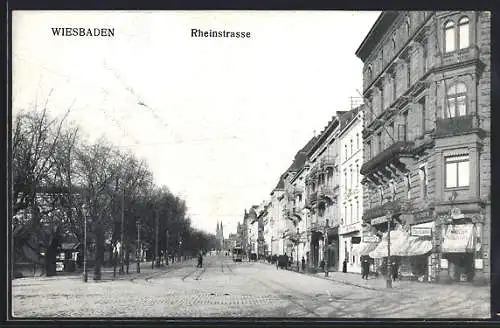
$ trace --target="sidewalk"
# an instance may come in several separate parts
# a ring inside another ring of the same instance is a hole
[[[150,261],[140,263],[140,273],[137,273],[137,269],[136,262],[131,263],[129,266],[129,273],[119,274],[120,266],[116,266],[116,276],[113,278],[113,267],[101,267],[101,277],[100,281],[127,280],[131,280],[149,276],[153,274],[165,271],[169,271],[174,269],[193,265],[193,259],[188,259],[172,263],[170,261],[168,266],[164,264],[158,268],[152,268],[152,262]],[[56,276],[27,276],[15,279],[16,280],[34,279],[39,281],[52,280],[82,280],[83,269],[79,269],[74,272],[58,272]],[[88,282],[99,282],[93,280],[93,276],[94,268],[92,267],[87,269],[88,278]],[[123,267],[126,273],[126,266]]]

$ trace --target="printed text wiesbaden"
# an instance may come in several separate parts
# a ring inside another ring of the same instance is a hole
[[[51,29],[54,36],[63,36],[96,37],[115,37],[115,28],[95,28],[73,27],[52,27]]]

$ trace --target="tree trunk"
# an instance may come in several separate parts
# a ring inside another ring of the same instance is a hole
[[[101,222],[98,222],[95,227],[94,232],[96,236],[96,248],[95,259],[94,280],[101,280],[101,268],[103,264],[104,258],[104,250],[105,246],[104,239],[104,231]]]

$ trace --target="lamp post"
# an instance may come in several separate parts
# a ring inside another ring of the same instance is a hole
[[[84,241],[83,260],[83,278],[82,276],[83,282],[88,282],[87,263],[87,218],[86,211],[84,211],[84,216],[83,214],[84,220]]]
[[[299,240],[300,236],[299,232],[299,228],[297,227],[297,254],[296,259],[297,257],[297,272],[299,272],[299,267],[300,269],[299,264]]]
[[[390,233],[392,217],[392,212],[388,211],[388,218],[387,231],[388,229],[387,238],[387,274],[386,287],[388,288],[392,288],[391,265],[390,243],[391,242],[390,237]]]
[[[325,277],[328,277],[328,255],[327,251],[328,239],[328,231],[329,221],[330,220],[326,219],[325,229],[324,236],[324,241],[325,239],[324,246],[324,263]]]
[[[387,231],[387,271],[386,288],[392,288],[392,269],[390,247],[391,243],[390,234],[392,221],[393,217],[392,216],[392,212],[390,209],[390,205],[388,210]],[[393,200],[393,196],[389,196],[388,199],[389,202]]]
[[[137,244],[136,259],[137,273],[140,273],[140,267],[141,253],[140,234],[140,228],[141,226],[139,221],[136,222],[137,230]]]

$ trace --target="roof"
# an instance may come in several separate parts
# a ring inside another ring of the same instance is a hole
[[[340,121],[340,130],[342,131],[351,121],[355,119],[356,115],[362,110],[362,105],[359,106],[341,115],[339,119]]]
[[[398,11],[383,11],[379,16],[374,24],[354,54],[364,62],[365,62],[373,50],[383,37],[385,33],[389,28],[397,17],[399,13]]]
[[[320,134],[320,135],[315,138],[315,141],[308,151],[308,156],[311,156],[319,147],[333,131],[338,125],[339,121],[338,120],[338,116],[342,115],[347,112],[343,111],[337,111],[335,116],[333,116],[331,120],[328,123]]]

